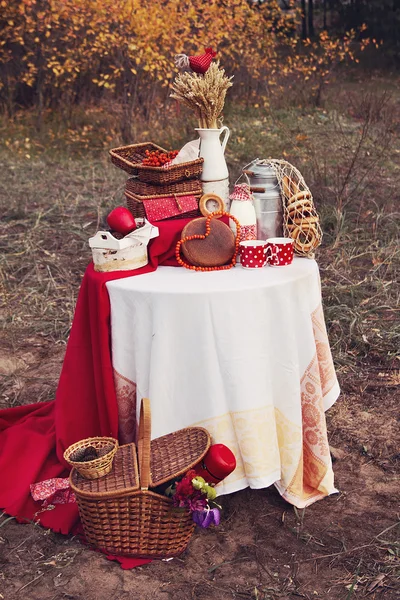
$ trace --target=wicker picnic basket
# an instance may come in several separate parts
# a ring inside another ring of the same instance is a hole
[[[92,437],[80,441],[68,447],[64,453],[64,459],[79,472],[82,477],[90,480],[102,477],[111,471],[113,460],[118,448],[118,440],[110,437]],[[85,462],[80,462],[86,450],[94,449],[98,457],[92,460]]]
[[[146,200],[151,201],[166,197],[166,194],[145,196],[135,195],[125,191],[125,196],[128,208],[132,213],[135,218],[142,218],[146,217],[145,208],[142,201]],[[168,218],[173,219],[188,218],[201,216],[199,209],[179,214]],[[179,197],[190,195],[188,193],[178,193],[176,194],[168,194],[168,196],[173,196],[177,202],[177,206],[179,207]],[[197,193],[189,193],[196,198],[198,206],[202,193],[201,191]]]
[[[186,548],[194,529],[194,524],[189,510],[175,507],[171,499],[151,491],[148,487],[155,487],[183,474],[202,459],[210,446],[210,437],[206,429],[190,427],[150,441],[151,429],[150,402],[143,398],[141,409],[137,452],[134,444],[128,444],[120,447],[116,453],[110,473],[101,479],[91,480],[84,479],[74,468],[70,475],[70,485],[76,496],[83,527],[88,541],[92,545],[115,555],[157,558],[176,556]]]
[[[166,150],[150,142],[145,143],[137,144],[115,148],[109,151],[113,164],[118,167],[133,175],[137,175],[141,181],[157,185],[165,185],[198,177],[201,173],[204,160],[202,157],[195,160],[166,167],[152,167],[142,164],[146,150],[160,150],[165,153]]]

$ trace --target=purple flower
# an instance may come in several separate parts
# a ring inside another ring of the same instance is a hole
[[[207,498],[203,496],[201,497],[189,498],[188,501],[188,508],[193,512],[203,512],[207,504]]]
[[[212,525],[218,526],[220,522],[220,513],[219,509],[215,508],[214,509],[196,510],[193,513],[193,521],[199,526],[203,528],[207,528]]]

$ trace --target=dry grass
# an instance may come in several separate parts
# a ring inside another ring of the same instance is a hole
[[[226,75],[224,70],[217,61],[212,63],[207,71],[204,75],[199,75],[195,73],[183,73],[178,75],[172,85],[173,92],[170,96],[177,100],[195,112],[198,119],[200,128],[218,128],[224,107],[226,94],[227,90],[233,85],[230,77]]]
[[[400,323],[399,314],[399,166],[400,140],[398,119],[389,100],[381,111],[365,96],[348,100],[348,92],[336,90],[335,106],[308,113],[292,109],[267,115],[257,110],[245,114],[231,107],[225,117],[234,134],[227,151],[233,181],[250,157],[284,157],[300,168],[313,192],[326,235],[319,253],[326,321],[342,390],[342,398],[328,413],[329,436],[337,458],[334,467],[339,494],[302,511],[295,511],[272,490],[244,491],[225,498],[223,523],[216,531],[198,532],[184,556],[169,563],[160,562],[126,573],[76,542],[32,526],[24,527],[0,517],[0,598],[28,597],[34,600],[160,598],[245,598],[257,600],[289,600],[319,598],[326,600],[390,600],[396,597],[399,559],[397,481],[399,436],[398,413]],[[72,142],[66,133],[50,150],[21,119],[13,128],[3,123],[3,139],[12,141],[0,154],[1,268],[1,407],[53,398],[74,308],[79,284],[90,255],[87,240],[109,209],[123,202],[124,174],[110,165],[104,146],[114,145],[89,127],[86,151],[80,140]],[[175,148],[188,136],[192,126],[176,135],[173,121],[155,141]],[[137,123],[138,139],[147,136]],[[24,140],[29,137],[30,148],[26,148]]]

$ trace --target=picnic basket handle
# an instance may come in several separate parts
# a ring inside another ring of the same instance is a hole
[[[138,446],[139,468],[140,486],[142,490],[147,490],[150,482],[150,463],[151,441],[151,417],[150,400],[147,398],[142,398],[139,423]]]

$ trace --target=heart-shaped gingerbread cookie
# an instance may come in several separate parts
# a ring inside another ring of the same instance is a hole
[[[185,226],[182,232],[182,236],[176,247],[176,256],[178,263],[185,267],[197,270],[204,270],[223,269],[230,268],[235,263],[238,246],[238,236],[235,236],[230,227],[217,218],[223,215],[233,217],[222,211],[218,211],[206,217],[194,219]],[[180,257],[181,250],[186,260],[191,264],[186,264]],[[236,223],[239,232],[240,230],[240,224]]]

